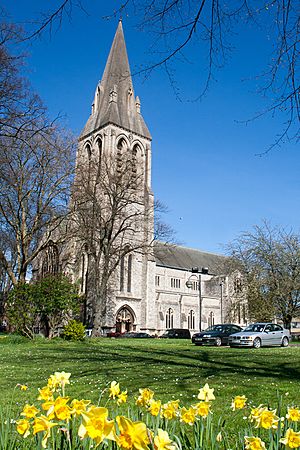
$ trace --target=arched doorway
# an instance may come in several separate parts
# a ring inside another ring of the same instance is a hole
[[[132,310],[129,306],[124,306],[117,312],[116,317],[116,332],[121,333],[126,332],[135,331],[134,318],[134,314]]]

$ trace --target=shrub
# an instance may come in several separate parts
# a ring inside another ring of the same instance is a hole
[[[63,330],[62,337],[67,340],[77,341],[81,341],[84,340],[85,336],[85,327],[81,322],[74,320],[72,320],[68,322],[68,323],[64,328]]]

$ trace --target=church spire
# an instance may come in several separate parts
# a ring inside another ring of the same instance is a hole
[[[110,123],[114,124],[134,133],[138,134],[151,140],[151,136],[140,112],[140,104],[139,97],[135,98],[124,36],[123,32],[122,21],[120,20],[117,28],[101,81],[97,86],[91,115],[84,129],[81,134],[81,138],[96,130],[101,128]]]

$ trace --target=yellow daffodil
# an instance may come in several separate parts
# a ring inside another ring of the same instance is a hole
[[[136,401],[136,405],[141,406],[148,406],[150,401],[153,397],[154,396],[154,392],[151,390],[147,388],[143,388],[145,389],[139,389],[139,392],[140,394],[137,400]]]
[[[180,421],[190,425],[192,426],[195,422],[197,413],[196,412],[195,408],[191,407],[187,409],[188,408],[183,407],[180,411]]]
[[[170,401],[163,405],[161,409],[161,416],[169,420],[174,419],[178,416],[177,415],[179,407],[179,400],[174,400],[176,401]]]
[[[252,408],[249,416],[249,420],[252,422],[256,422],[258,418],[259,418],[263,411],[264,411],[268,408],[265,407],[264,408],[262,404],[257,407],[253,408]]]
[[[50,420],[51,419],[55,418],[59,420],[69,420],[71,416],[72,412],[72,410],[67,404],[69,400],[69,397],[62,397],[58,396],[55,400],[46,402],[42,404],[42,408],[46,411],[47,411],[47,416]]]
[[[222,434],[223,433],[219,432],[216,437],[216,441],[218,442],[222,442],[223,438]]]
[[[208,402],[208,401],[215,400],[215,397],[213,393],[214,392],[214,388],[211,389],[207,383],[206,383],[203,388],[199,389],[198,399],[201,400]]]
[[[21,419],[16,422],[17,424],[17,432],[23,436],[25,439],[30,433],[30,422],[26,419]]]
[[[265,444],[260,438],[256,437],[251,437],[245,436],[244,441],[245,439],[245,450],[264,450],[266,449]]]
[[[241,396],[236,396],[232,401],[231,407],[233,410],[234,411],[237,409],[243,409],[245,407],[247,399],[245,396],[245,395]]]
[[[79,437],[82,439],[86,437],[89,437],[95,441],[96,445],[98,445],[105,439],[115,440],[114,429],[114,422],[107,420],[108,416],[108,412],[107,408],[102,407],[98,407],[92,406],[89,410],[81,414],[83,421],[79,428],[78,433]]]
[[[279,442],[285,445],[287,449],[291,449],[298,448],[300,447],[300,432],[296,432],[289,428],[286,432],[285,437],[281,439],[280,440]]]
[[[151,399],[153,400],[150,400],[148,408],[149,413],[153,416],[158,416],[161,410],[161,402],[160,400],[156,400],[158,401]]]
[[[199,416],[206,418],[210,412],[210,403],[208,402],[202,401],[195,405],[196,413]]]
[[[117,404],[119,405],[123,403],[126,403],[128,394],[127,395],[127,390],[125,391],[123,391],[118,395],[117,400]]]
[[[148,436],[146,424],[142,422],[134,422],[127,418],[123,416],[117,416],[116,419],[118,426],[119,432],[116,436],[116,441],[118,446],[125,450],[149,450],[148,444],[151,443]]]
[[[113,398],[114,400],[120,393],[120,388],[119,383],[115,382],[117,381],[112,381],[110,386],[109,391],[110,392],[109,397]]]
[[[71,373],[67,373],[63,371],[61,372],[55,372],[54,375],[51,375],[48,380],[48,387],[51,389],[57,389],[58,387],[62,387],[63,390],[65,386],[65,385],[70,383],[69,379],[71,375]]]
[[[34,405],[32,405],[26,404],[24,407],[22,412],[21,415],[26,417],[27,419],[34,418],[39,411]]]
[[[276,429],[278,426],[279,418],[276,414],[276,410],[270,411],[272,410],[264,409],[261,413],[257,418],[255,427],[257,428],[272,429],[270,428]]]
[[[288,412],[286,416],[286,417],[289,421],[293,421],[296,422],[300,421],[300,412],[299,408],[291,407],[289,409],[288,407]]]
[[[154,449],[157,450],[176,450],[176,446],[173,441],[169,438],[169,436],[167,432],[159,428],[158,427],[157,434],[154,439]]]
[[[38,400],[49,401],[53,400],[53,393],[49,386],[46,386],[41,389],[38,389],[40,395],[38,396]]]
[[[75,399],[71,402],[72,412],[75,416],[79,416],[84,412],[86,411],[87,407],[90,403],[90,401],[88,400],[79,400]]]
[[[26,391],[28,388],[28,386],[23,384],[19,384],[18,382],[17,387],[19,387],[21,391]]]
[[[42,447],[45,448],[47,447],[47,441],[50,436],[50,432],[51,428],[57,425],[57,423],[52,422],[48,420],[48,418],[44,416],[39,416],[41,417],[35,418],[33,425],[33,433],[34,435],[40,432],[44,432],[44,435],[42,441]]]

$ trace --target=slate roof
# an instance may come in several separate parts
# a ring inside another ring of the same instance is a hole
[[[151,139],[150,133],[139,110],[140,103],[139,98],[134,96],[132,81],[123,31],[122,22],[119,22],[101,81],[98,85],[96,92],[98,92],[97,103],[82,132],[81,131],[80,140],[94,131],[99,129],[110,123],[114,124],[144,137]]]
[[[206,252],[186,247],[156,241],[154,245],[154,254],[157,266],[186,270],[190,271],[192,267],[197,267],[201,270],[203,268],[209,268],[209,274],[217,274],[224,273],[224,269],[226,262],[226,257],[222,255]]]

